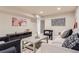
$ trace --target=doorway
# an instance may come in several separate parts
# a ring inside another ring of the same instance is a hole
[[[40,30],[42,34],[45,29],[45,20],[41,20],[40,23],[40,27],[41,29]]]

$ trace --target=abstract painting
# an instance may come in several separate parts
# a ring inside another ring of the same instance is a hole
[[[58,18],[54,19],[51,19],[51,25],[54,26],[65,26],[65,18]]]
[[[12,17],[12,26],[21,26],[27,23],[26,19],[14,17]]]

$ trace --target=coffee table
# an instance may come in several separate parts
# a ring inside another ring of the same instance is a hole
[[[36,43],[40,42],[42,40],[46,40],[47,44],[48,42],[48,37],[44,35],[40,35],[39,38],[35,38],[35,36],[32,36],[28,38],[22,39],[21,43],[23,43],[21,45],[23,46],[20,46],[24,48],[23,45],[25,45],[25,47],[32,49],[35,54],[36,50]],[[32,47],[28,46],[31,44],[34,46]],[[27,42],[28,42],[28,43],[27,44]],[[21,48],[21,49],[22,49],[23,48]]]

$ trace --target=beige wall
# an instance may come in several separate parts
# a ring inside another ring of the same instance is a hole
[[[36,21],[34,19],[29,19],[26,16],[23,17],[23,15],[25,15],[25,14],[23,14],[23,13],[21,14],[21,13],[20,14],[13,13],[13,14],[12,13],[2,12],[0,11],[0,34],[14,33],[14,32],[21,32],[21,31],[24,31],[25,29],[31,29],[34,34],[37,32],[37,28],[36,27],[37,27]],[[51,29],[54,30],[54,35],[57,35],[58,34],[58,32],[62,32],[62,31],[73,27],[73,22],[74,22],[74,13],[67,13],[67,14],[56,15],[56,16],[47,17],[47,18],[45,18],[45,29]],[[21,26],[21,27],[13,27],[11,25],[12,20],[11,20],[12,16],[21,17],[28,19],[27,21],[27,24],[25,26]],[[61,18],[61,17],[65,17],[66,18],[66,26],[51,26],[51,20],[49,20],[54,18]],[[9,12],[9,11],[8,12]],[[12,11],[11,12],[12,12]],[[19,12],[18,12],[19,13]],[[22,14],[23,14],[23,15]]]
[[[75,17],[78,24],[78,29],[79,27],[79,8],[78,6],[75,13]]]
[[[74,17],[74,13],[66,13],[68,14],[64,14],[53,16],[49,17],[45,19],[45,29],[49,29],[53,30],[54,34],[54,35],[58,35],[58,32],[62,32],[64,30],[71,28],[73,28]],[[64,17],[66,18],[66,25],[64,26],[51,26],[51,19],[57,18],[61,18]]]
[[[18,17],[22,17],[18,15],[13,15],[15,14],[11,15],[13,14],[4,13],[0,12],[0,35],[5,34],[17,32],[21,32],[26,30],[24,29],[29,29],[34,33],[36,33],[36,21],[35,23],[32,19],[28,19],[26,16],[27,22],[27,24],[23,26],[19,27],[14,27],[10,24],[12,24],[12,16]]]

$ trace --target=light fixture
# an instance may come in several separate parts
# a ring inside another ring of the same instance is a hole
[[[45,12],[41,11],[38,13],[42,14]]]
[[[57,10],[61,10],[62,9],[58,7]]]

